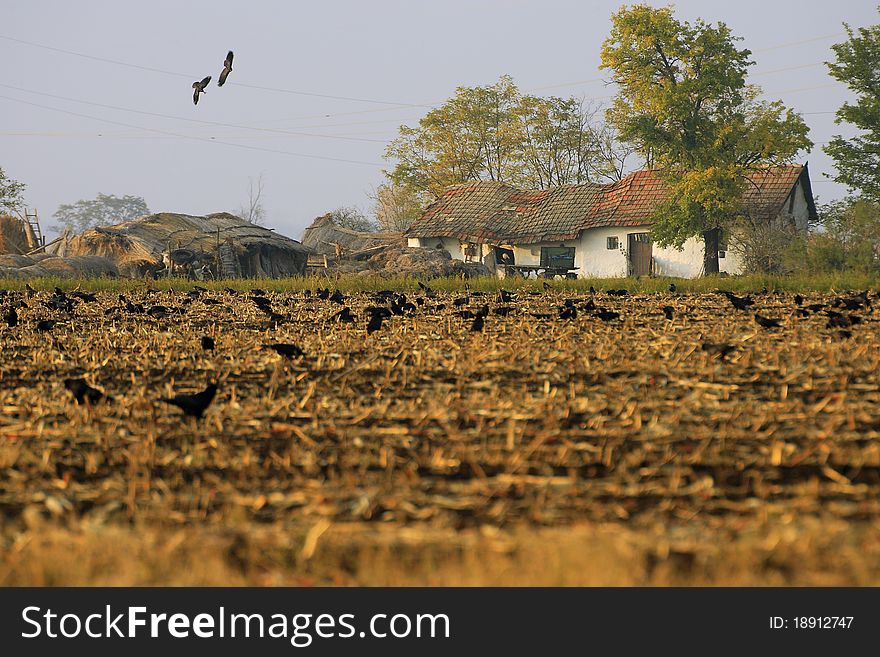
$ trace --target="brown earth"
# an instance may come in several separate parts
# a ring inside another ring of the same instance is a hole
[[[45,308],[48,293],[0,298],[3,309],[24,300],[18,328],[0,327],[0,582],[7,584],[679,584],[880,585],[880,337],[876,309],[843,313],[863,317],[847,338],[820,312],[799,318],[790,295],[757,295],[757,312],[782,319],[782,329],[763,329],[719,295],[595,296],[598,305],[621,312],[621,319],[604,322],[584,309],[572,321],[557,318],[566,297],[583,307],[589,296],[521,293],[511,304],[472,293],[467,308],[491,307],[483,332],[472,333],[447,294],[424,300],[414,314],[389,318],[382,329],[368,336],[364,307],[380,303],[364,293],[345,300],[357,318],[354,326],[332,320],[341,305],[296,293],[267,293],[277,317],[272,324],[243,293],[210,292],[192,301],[183,293],[138,291],[126,300],[168,309],[164,318],[127,312],[114,291],[77,305],[71,315]],[[174,392],[201,390],[209,380],[219,382],[218,398],[199,422],[158,401]],[[61,382],[79,375],[114,397],[113,402],[76,406]],[[288,362],[261,344],[294,341],[306,356]],[[701,348],[706,341],[734,345],[725,359]],[[50,332],[35,331],[36,321],[50,316],[60,321]],[[202,334],[214,336],[217,350],[205,353],[198,344]],[[830,302],[831,295],[810,293],[805,303]],[[675,320],[664,319],[663,305],[675,308]],[[513,308],[506,318],[494,313],[499,305]]]

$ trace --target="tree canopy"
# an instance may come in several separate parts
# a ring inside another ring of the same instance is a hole
[[[698,19],[694,24],[676,19],[671,8],[655,8],[645,5],[622,8],[612,16],[612,29],[601,50],[602,67],[611,70],[619,90],[606,116],[624,141],[633,143],[645,161],[665,180],[669,191],[668,200],[655,211],[652,236],[659,244],[681,246],[691,237],[702,236],[704,243],[704,273],[718,272],[718,232],[741,213],[743,195],[751,168],[790,162],[799,151],[813,146],[807,137],[808,129],[801,117],[778,102],[758,102],[758,89],[746,83],[751,51],[737,48],[738,39],[723,22],[713,25]]]
[[[24,206],[23,193],[26,187],[24,183],[19,182],[9,178],[0,166],[0,213],[20,213]]]
[[[880,24],[860,28],[856,31],[845,24],[849,40],[832,46],[836,56],[836,61],[827,63],[831,76],[847,85],[856,96],[855,103],[845,102],[836,112],[836,123],[850,123],[863,133],[849,140],[837,135],[823,149],[835,160],[837,171],[835,180],[859,191],[866,199],[880,201]]]
[[[69,229],[75,233],[79,233],[91,227],[110,225],[130,220],[151,213],[142,197],[127,195],[123,197],[119,197],[112,195],[98,194],[97,198],[90,200],[81,200],[71,204],[62,204],[52,216],[59,223],[52,228],[58,231]]]
[[[509,76],[502,76],[494,85],[458,88],[454,96],[441,106],[427,113],[416,127],[401,126],[398,137],[387,148],[385,157],[397,161],[389,176],[391,182],[437,198],[447,186],[464,182],[490,180],[530,188],[545,188],[551,186],[621,178],[625,151],[618,149],[608,127],[595,122],[595,110],[574,99],[544,98],[522,94]]]

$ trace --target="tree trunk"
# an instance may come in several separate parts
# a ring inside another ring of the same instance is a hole
[[[718,274],[720,270],[718,254],[720,237],[720,229],[716,227],[706,231],[703,233],[704,247],[704,263],[703,265],[704,275],[709,275]]]

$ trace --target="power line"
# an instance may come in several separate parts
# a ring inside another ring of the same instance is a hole
[[[0,39],[56,52],[131,68],[189,79],[201,78],[201,75],[192,75],[141,65],[60,48],[4,35],[0,35]],[[235,81],[235,86],[274,92],[345,101],[399,106],[420,107],[426,106],[415,103],[403,103],[399,101],[391,101],[344,96],[326,94],[251,84]]]
[[[228,127],[295,136],[315,137],[353,141],[361,141],[379,143],[386,143],[382,140],[370,139],[294,131],[272,128],[265,128],[255,127],[243,124],[234,124],[159,113],[82,100],[54,94],[24,88],[6,84],[0,83],[0,87],[61,100],[109,109],[168,119],[200,124],[224,127]]]
[[[175,137],[251,150],[299,157],[373,166],[386,166],[381,163],[370,162],[286,151],[223,141],[210,138],[187,135],[164,130],[139,126],[123,122],[93,116],[40,104],[6,96],[0,94],[0,99],[11,101],[56,112],[116,125]]]

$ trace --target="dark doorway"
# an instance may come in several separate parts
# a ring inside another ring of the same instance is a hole
[[[649,233],[630,233],[628,237],[629,271],[629,276],[648,276],[652,274],[652,244]]]
[[[495,256],[495,263],[503,265],[511,265],[515,264],[514,250],[496,246],[493,249]]]

